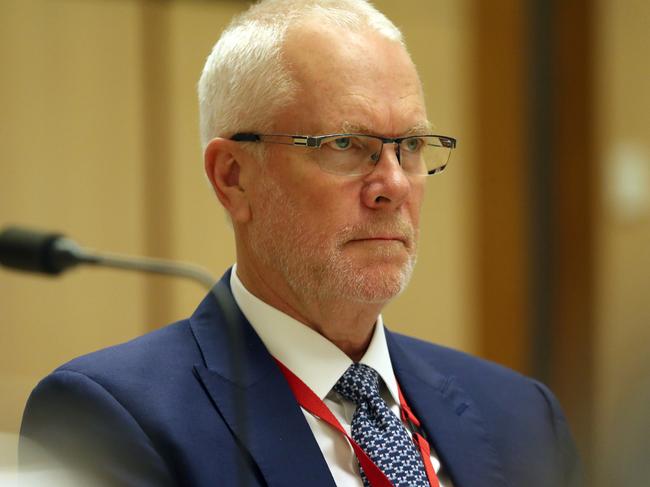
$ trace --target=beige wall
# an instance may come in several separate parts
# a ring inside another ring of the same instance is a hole
[[[0,104],[2,108],[0,176],[0,225],[15,223],[63,231],[88,244],[126,252],[141,252],[143,240],[142,187],[145,175],[138,164],[143,155],[141,95],[142,89],[139,54],[138,7],[134,2],[10,1],[0,1]],[[145,283],[143,277],[103,271],[77,271],[57,281],[0,270],[0,430],[15,432],[27,393],[41,375],[69,357],[126,339],[144,330],[145,315],[142,303]]]
[[[650,22],[650,3],[644,0],[608,1],[602,0],[598,2],[597,45],[597,68],[598,152],[600,160],[601,199],[598,210],[596,269],[597,298],[596,403],[596,460],[598,485],[647,485],[650,468],[648,457],[650,450],[650,273],[650,102],[648,53]]]
[[[0,104],[3,116],[0,131],[0,227],[15,222],[65,232],[86,246],[126,253],[155,255],[200,263],[218,276],[235,260],[231,234],[203,175],[197,131],[195,88],[202,63],[228,18],[245,5],[241,2],[176,1],[171,3],[119,0],[0,0]],[[422,220],[421,256],[411,288],[386,311],[387,322],[395,329],[471,351],[474,346],[472,224],[472,190],[471,77],[468,48],[471,30],[468,1],[385,0],[375,2],[404,30],[425,85],[430,117],[442,133],[459,137],[460,145],[447,172],[430,180]],[[0,270],[0,431],[16,433],[26,397],[39,378],[69,358],[131,338],[191,312],[204,292],[198,285],[105,270],[76,270],[57,280]],[[13,443],[0,441],[0,465],[13,459]]]

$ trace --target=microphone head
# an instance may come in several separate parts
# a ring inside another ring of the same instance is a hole
[[[56,275],[72,265],[77,264],[69,259],[62,259],[60,254],[61,242],[68,240],[61,234],[57,233],[45,232],[13,226],[8,226],[0,232],[0,264],[14,269]]]

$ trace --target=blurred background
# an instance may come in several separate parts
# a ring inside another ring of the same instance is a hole
[[[409,290],[386,309],[385,318],[391,328],[491,359],[546,382],[560,398],[580,447],[590,479],[588,485],[646,485],[650,474],[650,293],[650,66],[649,57],[650,3],[645,0],[375,0],[375,4],[402,29],[425,86],[429,115],[438,132],[460,139],[447,171],[429,180],[424,209],[419,263]],[[60,231],[91,248],[196,262],[220,276],[235,259],[231,232],[203,174],[198,134],[195,88],[205,57],[232,15],[246,8],[249,2],[208,0],[0,0],[0,228],[13,223]],[[15,441],[26,396],[43,375],[75,356],[133,338],[191,313],[205,292],[195,283],[108,270],[79,269],[57,279],[0,270],[0,469],[10,470],[15,462]]]

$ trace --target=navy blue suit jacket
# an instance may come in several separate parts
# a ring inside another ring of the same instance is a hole
[[[229,271],[217,285],[231,311],[224,311],[210,293],[191,317],[121,345],[80,357],[57,369],[36,387],[27,403],[22,424],[20,463],[28,466],[40,458],[25,439],[33,440],[69,466],[92,474],[94,485],[164,486],[169,485],[204,486],[239,485],[242,475],[249,486],[335,486],[326,463],[304,417],[282,375],[264,345],[234,303],[229,286]],[[394,370],[403,391],[456,487],[542,487],[577,485],[578,461],[571,436],[556,399],[545,386],[512,371],[462,353],[387,331],[387,341]],[[230,312],[240,334],[238,346],[233,347],[223,312]],[[243,360],[233,362],[233,349]]]

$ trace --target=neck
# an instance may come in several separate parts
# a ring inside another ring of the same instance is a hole
[[[310,296],[306,297],[300,296],[282,279],[269,279],[267,273],[263,276],[254,269],[243,262],[237,265],[237,275],[246,289],[258,298],[282,312],[311,328],[336,346],[355,362],[360,360],[366,351],[371,340],[375,325],[384,303],[363,303],[341,299],[314,299]]]

